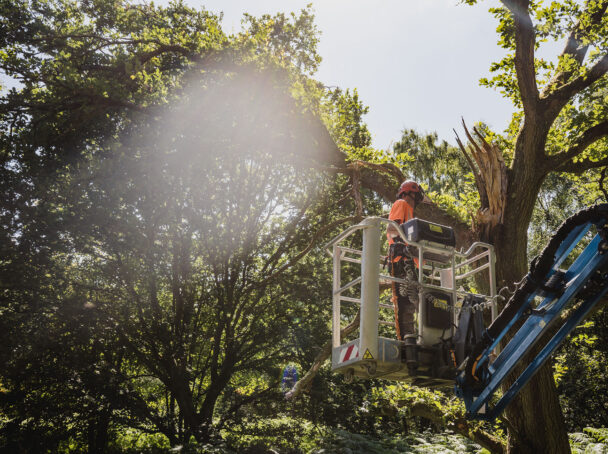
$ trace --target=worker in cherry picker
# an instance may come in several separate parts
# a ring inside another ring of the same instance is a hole
[[[387,236],[389,244],[389,271],[391,276],[401,278],[412,284],[398,284],[392,281],[392,300],[394,307],[397,338],[402,341],[407,335],[415,335],[414,315],[418,308],[417,276],[418,261],[408,253],[407,246],[393,226],[389,225],[387,232]],[[401,184],[397,194],[397,198],[392,207],[388,219],[394,221],[401,225],[414,217],[414,211],[417,205],[422,202],[430,202],[423,189],[418,183],[408,180]]]

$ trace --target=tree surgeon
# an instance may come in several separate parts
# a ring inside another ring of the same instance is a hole
[[[387,236],[389,244],[389,271],[391,276],[405,279],[409,284],[399,284],[392,282],[392,300],[394,307],[397,338],[402,341],[407,335],[415,335],[414,315],[418,307],[417,274],[418,260],[411,257],[406,244],[392,225],[388,225]],[[418,183],[408,180],[401,184],[397,194],[397,199],[392,206],[389,216],[389,220],[395,221],[400,225],[413,218],[414,209],[421,201],[430,202],[423,189]]]

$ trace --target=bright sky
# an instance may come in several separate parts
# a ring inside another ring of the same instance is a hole
[[[498,5],[498,0],[486,0],[473,7],[461,4],[454,0],[187,0],[190,5],[204,8],[216,13],[224,11],[224,30],[238,32],[244,11],[257,16],[266,13],[299,11],[309,3],[313,4],[317,25],[321,32],[319,51],[324,61],[315,77],[327,85],[358,89],[361,100],[371,108],[366,120],[373,137],[373,146],[384,149],[400,138],[400,132],[405,128],[413,128],[421,132],[438,132],[440,138],[454,144],[452,127],[461,132],[460,122],[461,116],[470,124],[482,120],[498,131],[505,130],[512,111],[511,103],[494,90],[478,86],[478,80],[489,74],[490,63],[499,59],[505,53],[497,44],[496,21],[487,9]]]
[[[267,13],[298,11],[312,2],[321,35],[319,49],[323,61],[315,77],[326,85],[359,90],[360,100],[371,108],[365,119],[372,134],[374,147],[385,149],[398,140],[404,128],[412,128],[422,133],[436,131],[441,139],[454,143],[453,127],[461,133],[460,120],[462,116],[470,124],[482,120],[499,133],[506,128],[512,111],[511,103],[495,91],[478,85],[479,78],[489,75],[488,67],[504,55],[504,51],[496,43],[496,21],[487,9],[499,5],[498,0],[486,0],[475,6],[462,5],[455,0],[185,0],[192,6],[205,8],[215,13],[224,12],[224,31],[239,32],[244,11],[257,16]],[[155,0],[162,5],[169,0]],[[12,81],[2,80],[10,86]]]

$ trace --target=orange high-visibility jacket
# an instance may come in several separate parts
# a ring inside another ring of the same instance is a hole
[[[414,217],[413,214],[414,208],[404,199],[399,199],[394,202],[389,215],[389,220],[396,221],[400,225],[406,222]],[[395,243],[393,238],[387,231],[387,236],[389,245]],[[418,259],[414,257],[414,262],[417,268],[418,266]],[[392,260],[396,261],[400,260],[400,257],[396,257]]]
[[[413,214],[414,208],[404,199],[399,199],[394,202],[389,215],[389,220],[395,221],[400,225],[404,223],[413,218]],[[387,232],[387,236],[389,244],[392,244],[394,241],[392,236]]]

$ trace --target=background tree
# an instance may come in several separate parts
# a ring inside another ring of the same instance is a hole
[[[222,393],[232,405],[224,408],[223,421],[244,404],[272,393],[284,351],[289,318],[298,310],[290,305],[290,266],[305,255],[312,239],[340,223],[321,194],[333,194],[334,182],[310,169],[310,160],[329,166],[321,151],[330,136],[310,134],[306,106],[293,101],[303,74],[318,64],[311,15],[249,18],[249,30],[229,40],[219,29],[216,16],[175,3],[165,9],[119,2],[84,4],[68,2],[3,4],[2,69],[21,83],[4,98],[2,106],[3,138],[2,183],[12,197],[3,201],[3,327],[3,412],[11,417],[2,427],[4,436],[19,450],[52,449],[68,436],[83,437],[90,451],[105,451],[111,424],[164,433],[172,445],[190,439],[209,440],[217,401]],[[74,420],[69,433],[62,422]],[[88,430],[77,427],[89,420]],[[261,384],[250,389],[252,378]]]

